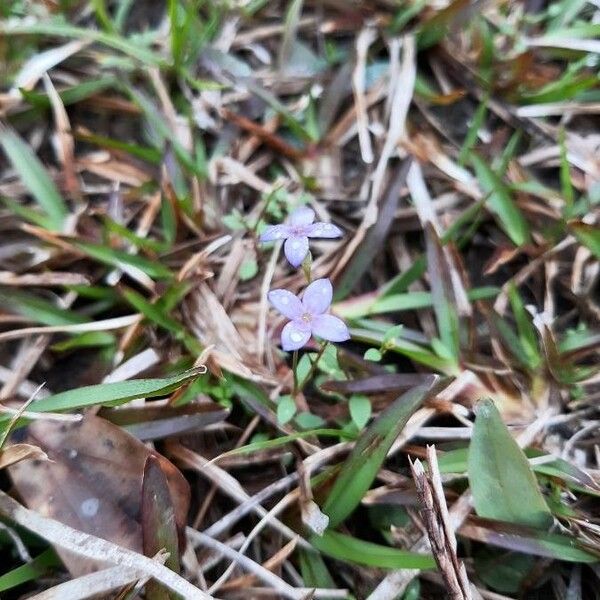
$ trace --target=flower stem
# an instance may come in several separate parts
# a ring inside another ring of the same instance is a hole
[[[302,391],[305,385],[313,376],[316,370],[318,364],[329,342],[325,341],[321,346],[317,355],[315,359],[311,365],[311,367],[307,375],[301,383],[297,392],[298,393]]]
[[[292,398],[296,399],[295,398],[298,392],[298,378],[297,374],[298,358],[298,350],[295,350],[293,353],[292,363],[293,381]]]

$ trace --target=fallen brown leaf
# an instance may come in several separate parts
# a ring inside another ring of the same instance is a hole
[[[190,496],[189,485],[179,471],[165,458],[150,450],[141,442],[118,427],[99,417],[87,416],[81,421],[74,423],[36,422],[26,429],[24,442],[37,444],[53,462],[36,460],[15,464],[8,470],[15,487],[27,506],[44,516],[50,517],[79,530],[102,538],[137,552],[142,552],[141,506],[144,467],[149,456],[154,455],[166,477],[174,508],[177,526],[181,530],[185,525]],[[97,561],[85,560],[63,550],[56,549],[74,577],[95,570],[101,566]]]

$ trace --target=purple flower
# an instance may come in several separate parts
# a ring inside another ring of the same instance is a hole
[[[342,231],[333,224],[321,222],[314,223],[315,214],[313,210],[307,207],[299,207],[290,214],[285,224],[268,226],[260,237],[260,242],[268,242],[285,239],[284,250],[286,257],[292,266],[297,267],[302,263],[309,250],[308,238],[336,238],[342,236]]]
[[[332,299],[332,286],[329,279],[323,278],[314,281],[307,287],[301,300],[292,293],[284,289],[277,289],[269,292],[268,299],[274,307],[290,320],[283,328],[281,336],[281,344],[284,351],[297,350],[306,344],[310,338],[311,334],[332,342],[341,342],[350,339],[348,328],[341,319],[326,313],[330,306]]]

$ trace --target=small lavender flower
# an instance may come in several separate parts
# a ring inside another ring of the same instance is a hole
[[[314,223],[315,214],[313,210],[307,207],[299,207],[291,213],[284,224],[268,226],[260,237],[260,242],[268,242],[285,239],[284,250],[286,257],[292,266],[297,267],[302,263],[309,250],[308,238],[334,238],[341,237],[343,233],[337,226],[329,223],[320,222]]]
[[[332,285],[329,279],[323,278],[314,281],[306,289],[301,299],[285,289],[277,289],[269,292],[268,299],[275,308],[290,320],[283,328],[281,336],[281,346],[286,351],[299,349],[307,343],[312,334],[329,341],[340,342],[350,339],[348,328],[341,319],[326,313],[330,306],[332,299]]]

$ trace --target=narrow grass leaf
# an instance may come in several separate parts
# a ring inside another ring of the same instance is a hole
[[[589,249],[593,253],[596,258],[600,259],[600,228],[596,225],[592,225],[579,221],[570,221],[568,224],[570,229],[578,240],[581,243]]]
[[[434,569],[436,565],[435,561],[431,555],[420,554],[381,545],[361,540],[335,531],[328,530],[321,536],[313,536],[309,538],[310,543],[322,553],[336,559],[362,565],[386,569]]]
[[[48,216],[53,230],[61,231],[69,211],[65,203],[45,169],[37,157],[30,148],[14,131],[2,126],[0,130],[0,144],[24,184],[43,210]]]
[[[383,463],[388,451],[410,417],[430,392],[436,378],[432,377],[429,383],[415,388],[402,395],[383,411],[379,416],[365,431],[358,440],[353,450],[343,465],[339,475],[323,506],[323,512],[329,516],[329,527],[333,529],[354,511],[371,485]]]
[[[4,592],[18,586],[32,581],[36,581],[54,567],[59,567],[61,563],[54,550],[48,549],[41,553],[30,562],[5,573],[0,578],[0,592]]]
[[[159,262],[101,245],[87,242],[76,241],[72,243],[84,253],[102,263],[125,270],[123,267],[129,265],[141,271],[152,278],[159,279],[169,279],[173,277],[172,272],[166,267]]]
[[[194,369],[168,378],[142,379],[88,386],[62,392],[37,401],[30,406],[36,412],[54,412],[80,409],[88,406],[119,402],[124,402],[138,398],[145,398],[163,396],[175,390],[204,372],[204,369]],[[0,415],[0,421],[10,418],[10,415]]]
[[[518,246],[522,245],[528,242],[530,238],[529,227],[525,219],[520,211],[514,203],[507,188],[501,180],[477,154],[471,153],[471,161],[475,169],[476,174],[484,194],[489,195],[488,204],[493,213],[495,213],[499,219],[502,227],[510,239]]]

